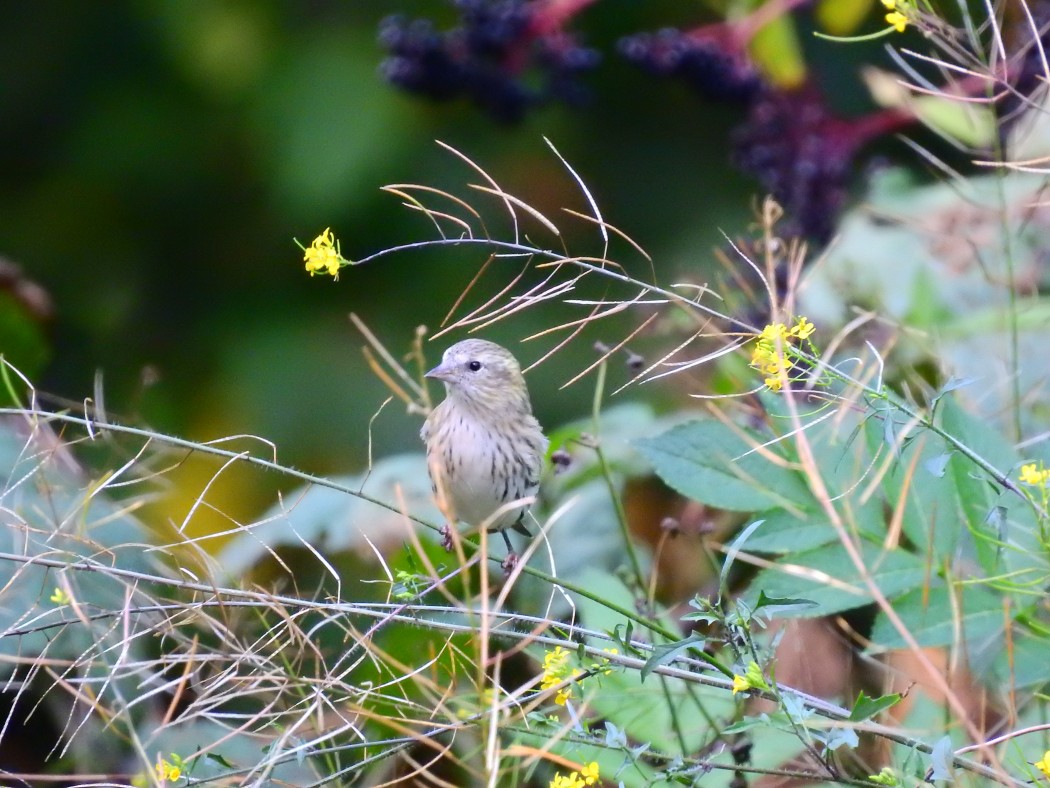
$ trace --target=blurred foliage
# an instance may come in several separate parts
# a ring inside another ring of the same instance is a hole
[[[377,22],[389,13],[429,13],[447,22],[453,10],[441,3],[382,0],[368,3],[204,2],[178,3],[130,0],[109,5],[33,3],[7,9],[0,39],[6,69],[0,97],[0,253],[21,266],[54,300],[54,321],[43,326],[53,350],[47,354],[18,326],[5,329],[2,342],[49,391],[78,401],[91,392],[96,369],[111,412],[145,419],[161,429],[208,440],[229,433],[256,433],[277,442],[285,459],[321,470],[352,470],[363,465],[367,422],[384,396],[363,363],[345,312],[357,310],[393,349],[406,346],[417,321],[434,328],[481,262],[473,254],[411,254],[357,271],[338,286],[304,277],[292,238],[308,239],[331,224],[352,257],[413,237],[423,226],[377,190],[387,182],[446,183],[463,175],[460,167],[432,144],[440,138],[485,163],[511,190],[546,211],[566,205],[572,186],[540,140],[547,134],[584,177],[607,214],[653,253],[662,277],[708,265],[722,230],[742,229],[757,185],[731,171],[725,152],[727,134],[740,112],[698,103],[674,84],[655,84],[615,56],[615,39],[638,30],[705,22],[705,11],[668,0],[646,3],[605,0],[582,13],[578,28],[606,59],[590,80],[594,100],[580,109],[548,108],[515,127],[497,125],[464,104],[436,105],[407,98],[378,79]],[[570,348],[531,377],[541,422],[548,424],[585,409],[586,391],[556,388],[589,354],[589,341]],[[391,408],[373,424],[373,439],[386,453],[415,447],[417,423]],[[510,344],[545,322],[540,310],[491,331],[493,339]],[[856,54],[826,43],[807,44],[807,56],[838,61]],[[267,503],[242,490],[228,511],[257,511]],[[529,362],[545,348],[518,351]]]
[[[215,580],[292,589],[297,597],[267,599],[265,616],[231,603],[189,636],[176,616],[164,620],[173,653],[229,647],[229,666],[251,675],[259,652],[294,679],[321,665],[350,707],[396,715],[423,697],[448,714],[488,714],[482,691],[489,677],[469,635],[442,636],[473,614],[440,609],[427,635],[374,613],[425,592],[430,602],[474,590],[469,571],[437,589],[419,567],[431,561],[441,575],[453,560],[406,513],[437,526],[418,440],[419,415],[385,403],[388,393],[365,363],[345,314],[356,312],[396,357],[408,350],[418,323],[434,331],[486,258],[474,248],[428,247],[345,269],[338,283],[306,276],[296,244],[332,226],[350,259],[435,234],[425,217],[404,210],[378,187],[406,181],[455,191],[474,175],[433,141],[441,139],[483,165],[509,193],[547,215],[586,207],[577,186],[542,140],[548,137],[589,187],[606,218],[651,251],[656,283],[720,281],[741,259],[712,253],[746,230],[762,187],[731,169],[742,123],[751,123],[749,172],[792,177],[837,242],[808,274],[800,304],[828,339],[868,307],[884,322],[827,352],[830,360],[878,347],[878,387],[846,396],[838,419],[808,412],[793,443],[785,400],[762,393],[742,353],[713,365],[711,386],[685,361],[673,388],[653,378],[626,396],[595,396],[594,377],[560,388],[596,358],[594,344],[634,329],[638,314],[589,328],[528,378],[533,402],[568,470],[543,486],[551,573],[578,586],[556,594],[531,560],[514,609],[583,621],[595,648],[644,614],[665,627],[646,666],[698,647],[706,634],[673,641],[682,602],[701,585],[717,594],[742,579],[741,611],[687,615],[732,630],[721,645],[735,660],[719,684],[697,689],[681,677],[597,670],[603,691],[593,701],[613,748],[593,756],[615,770],[619,733],[689,757],[704,743],[710,718],[744,714],[724,683],[751,666],[739,650],[756,610],[807,601],[806,617],[870,610],[870,652],[901,648],[905,631],[922,647],[960,646],[974,676],[1024,689],[1046,684],[1047,607],[1022,582],[1046,583],[1047,539],[1038,504],[1007,477],[1034,455],[1011,441],[1047,425],[1045,406],[1020,407],[1046,376],[1042,340],[1046,292],[1042,176],[961,174],[934,186],[898,164],[866,179],[854,155],[871,144],[889,157],[903,149],[885,137],[917,118],[959,141],[1026,151],[1003,125],[943,97],[919,103],[872,70],[863,89],[860,65],[890,66],[879,44],[846,46],[810,37],[813,26],[849,35],[884,15],[880,3],[818,3],[769,21],[745,41],[773,88],[748,108],[703,103],[679,84],[659,82],[615,56],[622,36],[678,24],[691,32],[763,4],[604,0],[584,9],[573,25],[606,59],[588,79],[593,100],[582,107],[543,106],[515,126],[496,124],[464,101],[432,105],[397,92],[378,78],[377,23],[390,12],[432,15],[439,27],[455,16],[451,4],[404,0],[361,3],[127,1],[109,6],[28,4],[9,10],[0,37],[7,64],[0,130],[0,350],[69,408],[90,397],[99,414],[204,441],[234,435],[222,448],[281,460],[285,477],[209,457],[111,451],[111,433],[84,432],[77,457],[105,469],[94,481],[51,435],[0,434],[7,508],[49,517],[8,524],[8,552],[60,557],[20,568],[22,584],[7,583],[4,658],[92,655],[87,676],[108,686],[110,662],[124,643],[111,620],[155,582],[199,595]],[[126,722],[151,726],[180,703],[241,704],[240,690],[200,681],[196,699],[174,677],[136,697],[125,672],[111,686],[129,697]],[[565,304],[545,303],[487,331],[529,364],[554,345],[549,335],[521,348],[517,340],[563,321]],[[600,368],[615,389],[696,329],[668,316],[630,345],[642,361]],[[294,759],[309,749],[289,726],[273,744],[232,739],[240,761]],[[419,683],[369,709],[371,690],[421,655],[429,661]],[[772,768],[798,753],[800,740],[767,730],[754,762]],[[747,394],[744,408],[723,419],[686,397],[704,391]],[[483,302],[517,273],[516,261],[496,261],[463,308]],[[705,538],[747,517],[750,522],[721,569]],[[164,731],[166,752],[218,734],[192,719]],[[166,495],[157,508],[132,498],[119,474],[132,468]],[[742,278],[727,312],[761,311],[766,289]],[[543,650],[525,645],[506,669],[533,678]],[[77,575],[87,556],[121,562],[122,573]],[[107,611],[87,630],[72,627],[79,602]],[[673,556],[691,571],[664,609]],[[930,413],[924,423],[881,387],[885,381]],[[756,569],[733,566],[739,545],[767,557]],[[697,297],[699,324],[733,344],[740,326],[709,326]],[[587,226],[562,237],[573,251],[595,241]],[[972,378],[992,369],[1010,385],[972,387]],[[640,762],[626,784],[647,784],[656,767]],[[327,476],[294,487],[292,466]],[[334,600],[326,611],[298,606],[310,594]],[[160,650],[135,634],[135,661]],[[848,512],[844,527],[828,515],[831,500]],[[768,244],[756,259],[779,257],[787,244]],[[276,686],[298,706],[301,683]],[[805,708],[783,704],[787,722],[799,723]],[[459,335],[426,347],[431,358]],[[851,195],[864,205],[838,214]],[[346,494],[362,490],[386,506]],[[537,733],[514,731],[526,747]]]

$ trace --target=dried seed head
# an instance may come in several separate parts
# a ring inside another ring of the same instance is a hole
[[[572,458],[568,451],[562,449],[558,449],[551,454],[551,462],[554,467],[554,472],[557,474],[564,472],[569,468],[572,462]]]

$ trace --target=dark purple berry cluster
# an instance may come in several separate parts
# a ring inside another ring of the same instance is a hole
[[[857,151],[868,141],[913,120],[894,110],[849,121],[835,116],[812,84],[789,90],[767,83],[747,53],[748,41],[759,26],[752,18],[685,29],[669,28],[622,37],[617,47],[622,56],[651,75],[682,80],[702,99],[745,106],[747,116],[733,134],[733,162],[756,179],[787,211],[782,230],[822,244],[831,238],[848,196]],[[578,104],[587,94],[580,76],[598,65],[599,53],[580,45],[576,37],[565,29],[566,22],[596,0],[451,0],[460,17],[457,27],[439,32],[429,20],[392,17],[382,23],[379,39],[389,53],[380,70],[393,84],[440,101],[465,96],[494,117],[510,123],[522,119],[529,109],[552,100]],[[1036,70],[1034,55],[1017,67],[1017,94],[1031,89],[1025,75]],[[1036,7],[1050,9],[1050,0],[1031,0]]]
[[[747,119],[733,133],[733,161],[737,167],[757,178],[763,186],[785,209],[787,216],[785,234],[797,234],[821,243],[830,240],[847,199],[856,153],[864,144],[911,121],[911,117],[903,112],[887,111],[848,121],[831,113],[820,92],[811,87],[791,91],[767,89],[760,92],[751,104]]]
[[[618,50],[627,60],[653,75],[680,79],[705,99],[726,102],[747,102],[757,93],[762,84],[761,77],[744,50],[729,39],[727,26],[722,25],[690,32],[668,27],[653,33],[640,33],[620,39]],[[725,31],[723,35],[716,34],[718,30]]]
[[[579,44],[575,36],[563,29],[566,0],[455,0],[454,5],[459,14],[459,24],[450,30],[438,31],[430,20],[392,16],[380,23],[379,41],[389,54],[379,68],[383,76],[396,86],[439,101],[467,97],[493,117],[506,123],[520,120],[529,109],[552,100],[575,103],[587,97],[579,75],[599,64],[600,54]],[[587,2],[568,2],[574,8],[582,8]]]
[[[854,149],[847,141],[840,128],[841,122],[831,116],[814,90],[788,92],[769,90],[752,103],[747,120],[733,133],[733,161],[737,167],[757,178],[766,190],[778,200],[787,212],[789,234],[791,229],[820,241],[828,240],[835,226],[836,219],[845,202],[849,171]]]

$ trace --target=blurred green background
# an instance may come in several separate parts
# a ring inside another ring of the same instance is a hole
[[[359,471],[367,460],[368,424],[387,392],[365,366],[347,312],[357,312],[393,351],[407,350],[416,324],[435,328],[485,258],[478,250],[406,253],[343,272],[339,282],[306,276],[293,237],[305,243],[330,225],[348,257],[358,258],[390,245],[434,236],[429,224],[378,190],[386,183],[415,182],[461,191],[471,173],[433,141],[445,141],[478,161],[508,189],[552,216],[563,206],[586,209],[572,182],[542,140],[546,135],[585,180],[609,221],[624,229],[652,254],[660,281],[705,281],[723,230],[734,235],[751,223],[758,186],[728,164],[728,133],[743,111],[703,104],[679,84],[657,81],[629,65],[614,51],[618,38],[642,30],[715,21],[701,5],[671,0],[601,0],[572,25],[605,59],[587,78],[594,99],[583,109],[547,106],[517,126],[499,125],[465,103],[435,104],[401,93],[378,78],[377,22],[393,11],[451,21],[451,5],[436,0],[159,2],[129,0],[113,3],[34,2],[8,6],[0,33],[0,253],[49,294],[53,309],[38,344],[9,330],[5,351],[41,389],[76,403],[92,395],[99,372],[109,415],[198,440],[253,433],[276,443],[281,461],[319,474]],[[553,427],[587,411],[592,391],[586,382],[563,392],[558,385],[593,360],[595,330],[529,376],[540,421]],[[811,38],[799,36],[841,111],[853,113],[868,106],[853,66],[862,58],[881,58],[879,45],[848,47]],[[419,419],[392,405],[371,426],[376,455],[418,448]],[[550,338],[518,347],[517,340],[555,321],[541,309],[533,309],[486,332],[530,363],[554,344]],[[272,502],[272,489],[240,492],[223,508],[246,517]],[[624,396],[662,396],[656,387]],[[458,334],[431,348],[434,359]],[[580,232],[578,240],[593,249],[593,234]]]

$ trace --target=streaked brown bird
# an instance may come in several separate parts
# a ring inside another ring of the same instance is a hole
[[[537,492],[548,442],[532,410],[526,384],[518,362],[509,351],[493,342],[470,338],[447,348],[439,365],[426,373],[426,377],[444,382],[447,397],[428,415],[420,434],[426,445],[429,475],[440,507],[452,520],[502,533],[509,553],[503,567],[510,568],[517,558],[505,529],[510,528],[531,537],[524,521]]]

